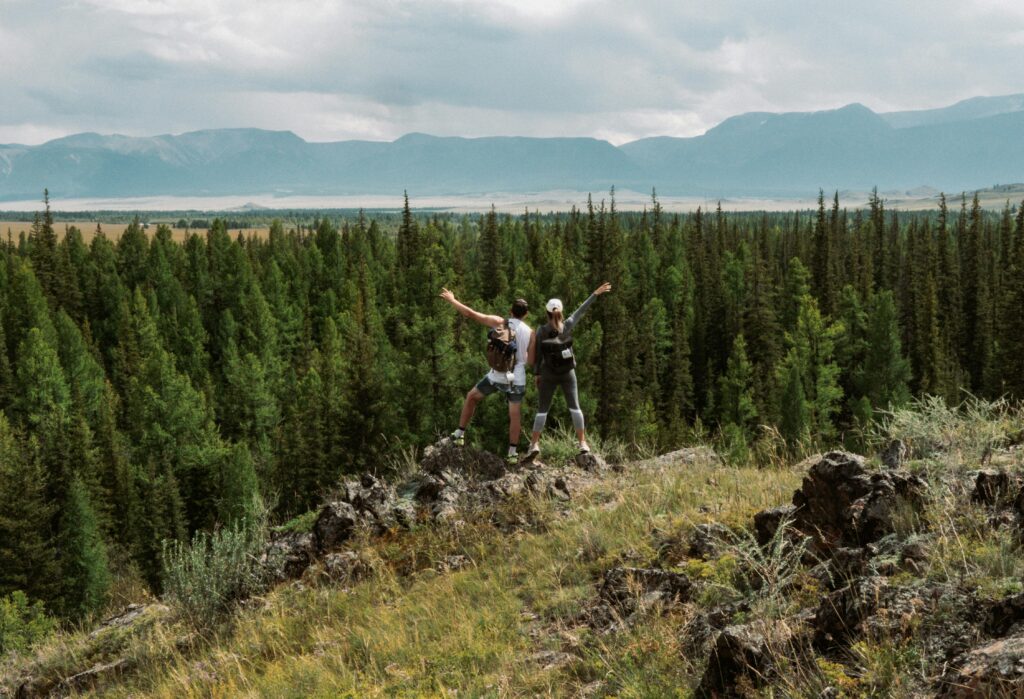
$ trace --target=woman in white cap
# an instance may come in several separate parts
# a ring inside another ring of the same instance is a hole
[[[546,303],[548,322],[536,330],[530,342],[527,362],[533,365],[539,390],[538,412],[535,418],[527,459],[540,453],[539,441],[557,386],[562,388],[579,442],[579,448],[582,453],[590,452],[590,448],[586,441],[584,416],[580,408],[575,370],[576,363],[572,348],[572,335],[574,327],[597,297],[611,290],[611,284],[606,282],[593,292],[568,318],[563,320],[563,305],[561,299],[553,298]]]

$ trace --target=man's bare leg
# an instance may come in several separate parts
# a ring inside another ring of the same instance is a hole
[[[522,404],[509,402],[509,446],[518,445],[521,433],[521,410]]]
[[[485,397],[475,386],[467,393],[460,417],[459,428],[464,431],[468,428],[470,422],[480,401]]]

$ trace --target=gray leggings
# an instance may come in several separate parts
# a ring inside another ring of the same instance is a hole
[[[571,370],[565,374],[552,376],[542,374],[539,388],[538,411],[533,424],[533,432],[539,433],[543,430],[556,388],[561,387],[569,409],[575,430],[583,430],[585,425],[583,412],[580,408],[575,370]]]

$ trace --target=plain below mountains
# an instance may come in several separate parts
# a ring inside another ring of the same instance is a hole
[[[405,189],[416,195],[462,195],[560,190],[603,192],[613,187],[671,195],[801,197],[817,191],[879,188],[890,191],[926,186],[953,192],[1024,181],[1024,95],[972,98],[946,108],[878,114],[857,103],[833,110],[802,113],[748,113],[730,118],[698,137],[649,137],[619,146],[594,138],[539,138],[517,137],[463,138],[409,134],[391,142],[349,141],[312,144],[289,132],[242,129],[205,130],[179,135],[136,137],[82,133],[35,146],[0,145],[0,201],[38,199],[44,187],[56,198],[151,196],[155,195],[212,196],[245,194],[312,195],[393,194]]]

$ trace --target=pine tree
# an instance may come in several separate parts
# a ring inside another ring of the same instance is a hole
[[[910,399],[908,384],[910,376],[909,364],[902,354],[895,304],[892,292],[886,290],[876,293],[871,302],[867,318],[866,352],[862,362],[855,375],[855,384],[860,395],[867,398],[873,407],[887,410],[900,407]]]
[[[22,449],[6,416],[0,413],[0,598],[15,590],[23,590],[30,598],[52,604],[58,598],[60,579],[57,550],[52,541],[51,519],[55,511],[54,505],[47,497],[45,472],[41,463]]]
[[[102,539],[96,517],[85,487],[78,477],[73,477],[61,512],[60,533],[58,537],[62,586],[59,608],[64,616],[77,619],[99,610],[104,603],[111,584],[106,547]]]
[[[779,382],[782,387],[781,399],[779,411],[780,417],[779,429],[781,434],[788,444],[794,447],[807,439],[810,435],[811,423],[810,409],[804,387],[804,371],[797,351],[794,347],[787,354],[780,366]]]
[[[742,334],[738,334],[735,339],[732,352],[728,361],[726,374],[719,378],[719,392],[718,405],[720,422],[724,425],[735,425],[749,438],[753,435],[758,415],[754,399],[754,375],[753,368],[747,357],[745,340]]]
[[[254,522],[261,505],[258,477],[249,451],[243,443],[237,443],[224,449],[219,460],[219,494],[217,506],[219,523],[226,526],[242,522]]]

